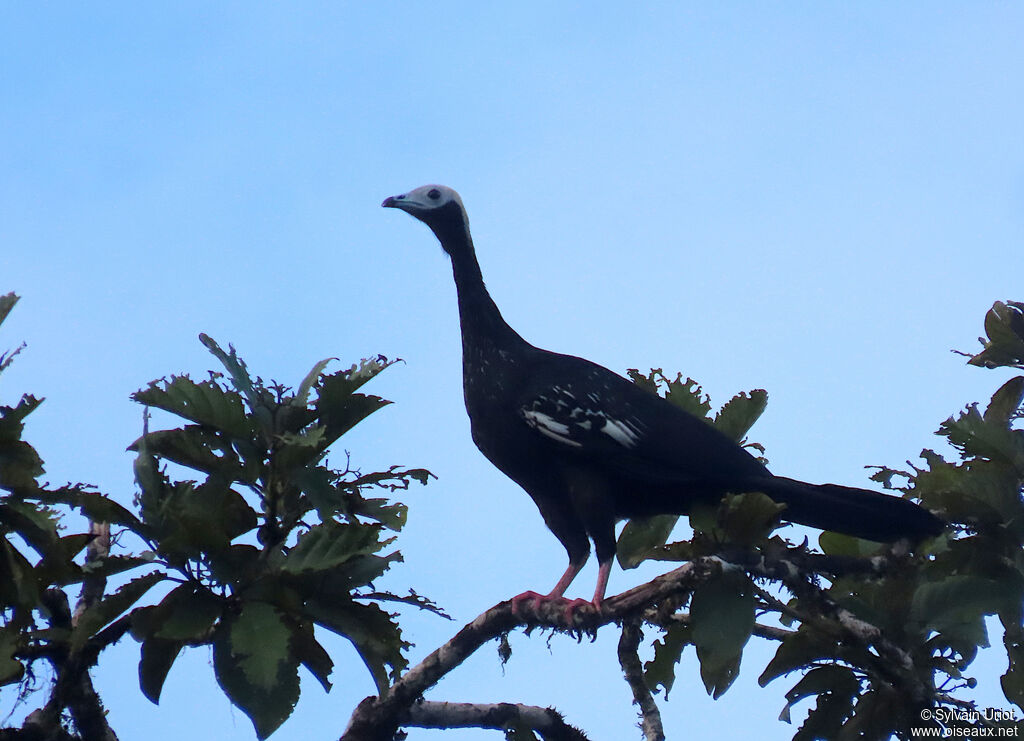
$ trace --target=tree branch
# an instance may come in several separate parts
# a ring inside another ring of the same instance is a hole
[[[633,694],[635,704],[640,707],[641,727],[646,741],[666,741],[659,709],[643,676],[643,668],[638,654],[638,650],[642,635],[638,621],[623,621],[622,631],[618,646],[618,658],[627,682]]]
[[[420,701],[413,704],[403,725],[424,728],[446,729],[451,728],[479,728],[503,730],[515,727],[526,727],[538,733],[544,741],[587,741],[586,736],[578,729],[566,723],[562,715],[553,709],[510,703],[487,704]]]
[[[109,523],[90,521],[89,534],[93,536],[87,547],[85,562],[88,564],[101,561],[109,555],[111,540]],[[83,580],[81,593],[72,617],[72,625],[77,624],[78,619],[85,610],[103,597],[106,585],[106,577],[94,574],[87,574]]]
[[[357,706],[342,737],[342,741],[390,741],[399,727],[405,723],[412,704],[445,675],[465,660],[485,643],[519,626],[530,628],[543,627],[575,633],[596,631],[601,626],[627,618],[639,617],[642,610],[689,592],[721,566],[721,560],[712,556],[693,560],[662,576],[606,600],[601,611],[585,610],[573,614],[573,626],[566,626],[564,606],[554,601],[545,603],[532,615],[513,614],[511,601],[507,600],[487,610],[464,627],[450,640],[429,655],[397,681],[385,696],[366,698]]]

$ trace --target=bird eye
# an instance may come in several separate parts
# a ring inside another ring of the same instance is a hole
[[[427,195],[430,199],[435,200],[439,199],[441,194],[439,190],[435,188],[430,190]]]

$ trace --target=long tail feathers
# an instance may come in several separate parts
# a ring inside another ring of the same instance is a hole
[[[944,528],[943,521],[927,510],[907,500],[873,491],[831,484],[816,485],[782,477],[773,477],[757,487],[778,502],[788,505],[782,516],[783,520],[880,542],[889,542],[904,538],[917,540],[939,534]]]

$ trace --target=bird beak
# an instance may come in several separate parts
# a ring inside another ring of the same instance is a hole
[[[385,199],[382,203],[382,207],[389,208],[402,208],[401,201],[406,197],[403,195],[396,196],[391,196]]]

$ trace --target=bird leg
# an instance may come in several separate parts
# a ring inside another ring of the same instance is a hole
[[[564,613],[564,617],[567,624],[572,625],[575,611],[582,607],[591,607],[599,613],[601,612],[604,597],[609,577],[612,564],[612,560],[610,559],[599,564],[599,569],[596,588],[593,599],[589,602],[581,598],[573,600],[567,602]]]
[[[599,563],[599,569],[596,587],[592,603],[593,607],[600,613],[608,582],[612,565],[612,559],[610,558]]]
[[[563,597],[564,593],[584,565],[585,560],[578,562],[571,562],[564,573],[555,586],[546,596],[533,591],[528,591],[511,598],[513,614],[518,616],[523,602],[533,602],[532,609],[536,614],[542,603],[555,600],[565,600],[564,617],[566,624],[571,625],[577,608],[590,607],[600,613],[607,586],[612,564],[612,558],[600,563],[595,593],[591,602],[580,598],[569,600]]]
[[[533,611],[537,612],[540,605],[544,602],[562,599],[565,591],[582,568],[586,561],[586,557],[577,561],[570,561],[568,567],[552,590],[546,595],[542,595],[534,591],[528,591],[513,597],[511,601],[513,614],[518,616],[521,604],[525,602],[533,602]]]

